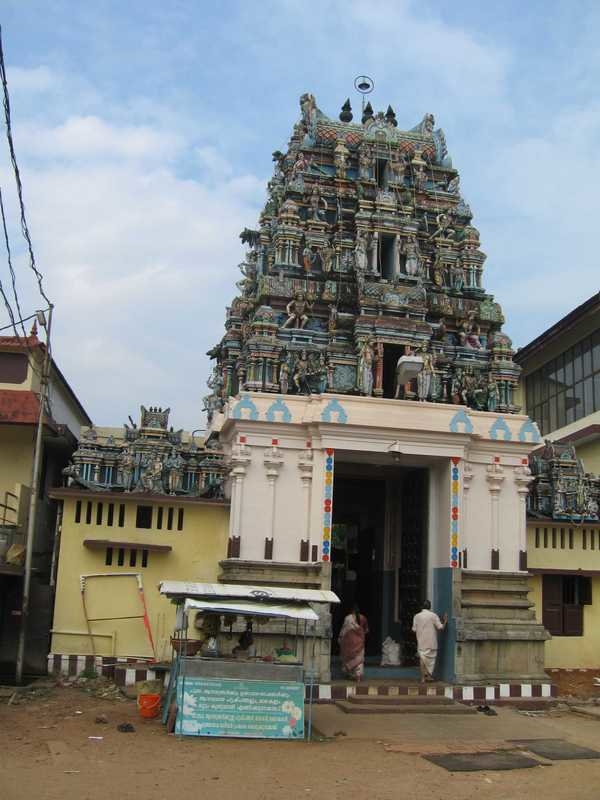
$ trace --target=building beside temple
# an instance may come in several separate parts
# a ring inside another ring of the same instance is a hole
[[[528,413],[537,422],[547,441],[531,454],[532,483],[528,507],[528,546],[532,593],[538,617],[553,637],[546,644],[546,667],[551,668],[597,668],[600,662],[600,426],[600,294],[595,294],[517,352],[515,359],[522,366],[521,397]]]
[[[484,254],[441,130],[429,113],[414,127],[402,131],[391,107],[376,114],[369,103],[356,123],[346,102],[338,122],[320,111],[312,94],[300,97],[301,114],[285,152],[274,152],[274,171],[258,227],[241,232],[248,249],[236,295],[227,310],[224,335],[210,353],[215,362],[205,403],[210,425],[209,438],[222,448],[229,470],[227,491],[231,500],[227,558],[222,565],[222,580],[332,588],[347,606],[356,600],[369,618],[368,656],[377,657],[388,634],[401,643],[404,665],[416,663],[411,619],[425,597],[453,618],[444,645],[440,676],[461,682],[543,680],[545,629],[537,622],[528,596],[525,506],[531,477],[527,455],[540,438],[537,426],[519,410],[514,393],[520,374],[509,338],[502,332],[503,312],[483,284]],[[321,678],[327,678],[340,620],[323,609],[320,628]]]
[[[174,607],[157,591],[160,580],[216,581],[227,548],[228,504],[222,493],[224,468],[221,454],[205,447],[203,440],[169,426],[169,409],[141,407],[141,424],[125,425],[122,429],[87,427],[64,475],[68,486],[54,490],[50,496],[62,502],[57,586],[49,669],[79,672],[86,666],[96,668],[120,659],[170,660],[170,639],[174,626]]]
[[[0,336],[0,672],[14,678],[17,644],[20,631],[25,552],[36,433],[40,411],[40,385],[45,346],[38,338],[35,326],[28,337]],[[61,472],[76,448],[82,425],[91,425],[91,420],[54,360],[50,364],[47,406],[44,410],[42,437],[42,466],[34,534],[30,596],[30,618],[24,658],[25,673],[44,671],[52,616],[54,549],[57,505],[49,496],[50,489],[62,482]]]

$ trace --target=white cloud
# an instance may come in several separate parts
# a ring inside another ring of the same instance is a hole
[[[137,125],[119,126],[111,124],[96,116],[75,116],[56,126],[50,127],[31,123],[20,126],[18,132],[19,149],[22,154],[40,158],[48,158],[72,160],[91,159],[140,159],[156,161],[171,160],[179,154],[184,145],[184,139],[177,133],[154,129],[148,126]]]

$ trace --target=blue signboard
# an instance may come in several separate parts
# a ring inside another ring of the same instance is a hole
[[[227,737],[299,739],[304,738],[304,684],[291,682],[260,681],[179,676],[177,691],[178,712],[174,733],[189,735]]]

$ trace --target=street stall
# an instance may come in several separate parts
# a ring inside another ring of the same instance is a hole
[[[176,624],[172,639],[173,657],[163,719],[175,733],[186,735],[262,738],[303,739],[305,730],[304,708],[306,696],[308,703],[307,729],[310,738],[312,723],[312,689],[315,677],[315,637],[319,616],[309,603],[338,603],[338,597],[330,591],[274,587],[258,587],[221,584],[194,584],[166,581],[160,584],[159,591],[177,604]]]

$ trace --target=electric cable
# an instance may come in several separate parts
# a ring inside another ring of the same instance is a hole
[[[0,189],[0,212],[2,220],[3,231],[7,255],[7,260],[11,277],[13,295],[21,326],[24,338],[27,336],[23,323],[23,314],[19,302],[16,284],[16,278],[12,262],[12,258],[6,220],[4,207],[1,188]],[[17,332],[15,326],[15,332],[17,336],[19,335]]]
[[[48,306],[53,305],[43,289],[43,276],[37,267],[30,234],[27,222],[23,194],[23,189],[15,151],[12,133],[11,114],[10,103],[2,42],[2,28],[0,24],[0,79],[2,83],[3,97],[3,103],[5,119],[6,133],[17,190],[20,212],[21,229],[27,244],[29,259],[29,265],[35,275],[40,293]],[[48,341],[48,348],[50,351],[50,345]]]

